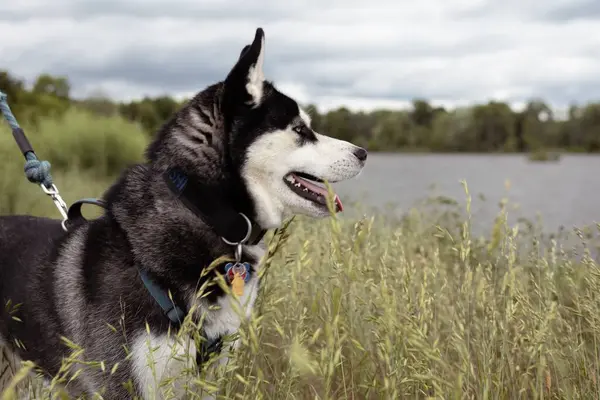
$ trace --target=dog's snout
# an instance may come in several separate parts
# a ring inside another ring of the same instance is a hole
[[[357,147],[353,152],[353,153],[359,160],[363,162],[366,161],[368,153],[367,150],[361,147]]]

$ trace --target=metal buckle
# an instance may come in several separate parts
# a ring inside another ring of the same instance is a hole
[[[242,213],[238,213],[245,219],[248,228],[245,237],[239,242],[231,242],[226,239],[227,238],[221,237],[221,239],[227,244],[233,246],[245,244],[250,237],[251,236],[252,228],[252,224],[248,217],[244,214]]]
[[[50,189],[49,189],[42,184],[39,185],[45,193],[50,196],[55,205],[61,214],[63,218],[61,225],[64,231],[69,231],[66,227],[66,222],[68,219],[68,208],[66,204],[60,195],[58,189],[53,183]]]
[[[242,213],[238,213],[245,219],[248,228],[245,237],[239,242],[235,243],[230,241],[223,237],[220,238],[227,244],[235,247],[234,253],[236,264],[241,262],[242,256],[242,247],[249,239],[251,235],[252,231],[252,224],[248,217]]]

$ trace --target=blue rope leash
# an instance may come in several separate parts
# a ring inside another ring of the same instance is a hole
[[[0,91],[0,110],[11,128],[14,137],[26,160],[24,171],[27,178],[30,182],[43,185],[48,189],[52,189],[53,183],[50,172],[51,164],[47,161],[40,161],[35,154],[24,133],[8,104],[6,94]]]
[[[20,125],[19,125],[10,108],[7,102],[7,95],[0,91],[0,109],[5,118],[10,126],[12,130],[20,129]]]
[[[37,157],[32,147],[9,107],[6,94],[0,91],[0,110],[11,128],[13,136],[17,144],[26,160],[24,171],[27,178],[30,182],[40,185],[42,189],[53,201],[55,205],[63,217],[62,226],[65,231],[68,230],[65,224],[68,219],[68,208],[60,195],[58,190],[53,183],[50,171],[51,164],[47,161],[40,161]]]
[[[42,161],[38,160],[36,156],[33,152],[28,152],[26,155],[26,162],[24,167],[24,171],[27,178],[30,182],[38,184],[43,184],[47,188],[51,188],[53,184],[52,178],[50,172],[51,165],[47,160]]]

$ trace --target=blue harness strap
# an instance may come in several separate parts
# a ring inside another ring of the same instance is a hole
[[[153,281],[144,269],[138,268],[141,279],[146,288],[167,317],[174,325],[180,326],[185,318],[186,312],[173,301],[165,290]],[[82,215],[81,209],[84,204],[92,204],[103,208],[107,208],[107,204],[104,200],[91,198],[84,198],[72,204],[68,211],[68,221],[70,227],[82,224],[88,222]],[[208,360],[211,354],[220,351],[222,344],[222,337],[208,339],[203,330],[202,335],[203,340],[200,349],[197,350],[196,361],[199,366]]]
[[[187,314],[170,299],[167,292],[160,287],[150,278],[145,270],[140,269],[140,275],[142,280],[148,291],[162,309],[165,314],[173,324],[180,326],[185,316]],[[203,340],[200,349],[197,350],[196,357],[196,362],[199,367],[208,360],[212,354],[220,351],[222,347],[222,338],[218,337],[213,339],[208,339],[204,331],[203,330],[201,335]]]
[[[171,300],[166,292],[153,281],[150,278],[145,270],[140,269],[140,275],[143,282],[149,292],[161,308],[167,317],[176,325],[181,325],[185,317],[186,313]]]

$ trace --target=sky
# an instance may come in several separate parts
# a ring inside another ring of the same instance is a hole
[[[29,82],[42,72],[68,76],[75,98],[101,92],[119,101],[166,94],[180,98],[193,95],[208,85],[224,79],[244,46],[252,41],[256,27],[263,27],[266,37],[265,74],[279,89],[303,103],[314,103],[323,111],[342,106],[352,109],[404,108],[415,98],[425,98],[437,105],[452,107],[493,100],[507,101],[518,108],[529,98],[542,98],[556,108],[600,99],[600,0],[343,0],[255,0],[251,1],[215,0],[31,0],[0,1],[0,67]]]

